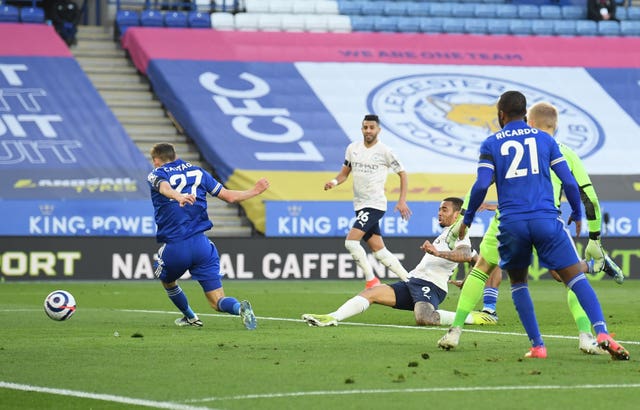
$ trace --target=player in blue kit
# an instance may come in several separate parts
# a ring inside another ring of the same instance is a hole
[[[226,189],[205,170],[176,157],[176,153],[172,144],[158,143],[151,150],[151,158],[155,168],[148,176],[157,229],[157,241],[163,244],[158,252],[159,258],[155,272],[156,277],[160,279],[170,299],[184,316],[175,321],[176,325],[202,327],[203,323],[190,307],[186,296],[176,281],[188,270],[193,278],[199,282],[210,305],[216,310],[240,316],[245,327],[250,330],[256,329],[257,323],[250,303],[245,300],[241,302],[233,297],[225,296],[221,281],[219,258],[217,249],[204,233],[214,226],[208,217],[206,197],[207,193],[231,204],[252,198],[264,192],[270,186],[266,179],[260,179],[251,190],[239,191]]]
[[[568,230],[559,215],[559,210],[555,205],[550,169],[559,177],[572,210],[569,222],[575,221],[577,231],[580,231],[582,214],[579,189],[555,140],[548,134],[526,124],[526,98],[521,92],[507,91],[501,95],[497,105],[499,122],[502,130],[488,137],[481,145],[476,181],[471,190],[469,206],[459,230],[460,237],[464,237],[486,195],[488,188],[495,180],[500,214],[500,231],[498,235],[500,260],[500,267],[507,272],[511,281],[512,299],[532,346],[525,356],[531,358],[545,358],[547,353],[538,325],[527,284],[528,268],[532,260],[532,249],[536,248],[541,262],[545,267],[555,270],[564,283],[574,292],[592,324],[597,335],[597,343],[615,359],[629,360],[629,352],[609,336],[600,304],[596,295],[580,267],[580,259]],[[460,331],[460,327],[453,327],[450,332]],[[452,340],[460,335],[450,335]],[[441,346],[447,348],[445,339]]]

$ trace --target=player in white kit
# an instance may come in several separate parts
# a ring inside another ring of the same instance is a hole
[[[389,169],[393,170],[400,178],[400,195],[395,208],[404,220],[409,220],[411,212],[406,202],[406,196],[408,184],[408,177],[402,165],[390,148],[383,144],[378,137],[380,132],[379,119],[377,115],[369,114],[364,117],[362,125],[363,140],[351,143],[346,149],[345,162],[336,178],[326,183],[324,189],[329,190],[346,181],[349,175],[353,173],[354,208],[356,216],[356,220],[346,237],[345,246],[365,275],[366,289],[380,284],[380,280],[375,275],[360,241],[364,240],[378,260],[402,280],[407,281],[407,272],[396,257],[386,248],[380,232],[379,222],[387,210],[387,200],[384,189]]]

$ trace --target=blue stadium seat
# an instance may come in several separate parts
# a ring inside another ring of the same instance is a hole
[[[212,27],[210,14],[205,12],[191,11],[187,15],[188,26],[192,28],[210,28]]]
[[[452,16],[452,7],[453,3],[432,3],[430,7],[430,15],[436,17],[448,17]]]
[[[470,17],[472,18],[464,18],[464,32],[470,34],[483,34],[483,35],[488,33],[487,28],[487,23],[486,19],[476,18]]]
[[[354,31],[374,31],[374,20],[372,16],[350,16],[352,29]]]
[[[532,24],[532,20],[522,19],[509,19],[509,33],[516,35],[530,35],[533,33]]]
[[[487,33],[495,35],[502,35],[510,33],[509,28],[509,19],[505,18],[495,18],[493,19],[487,19]]]
[[[398,17],[397,25],[399,32],[421,32],[420,23],[420,17],[408,17]]]
[[[640,36],[640,21],[621,21],[620,24],[620,34],[623,36]]]
[[[347,15],[362,15],[362,7],[365,1],[340,1],[338,4],[338,9],[340,14]]]
[[[451,7],[451,16],[460,18],[469,17],[473,17],[475,12],[475,4],[465,3],[454,3]]]
[[[498,4],[496,7],[496,17],[499,18],[517,18],[518,16],[518,8],[516,5],[510,4]]]
[[[118,33],[121,37],[125,33],[128,27],[136,26],[140,26],[140,17],[137,11],[131,10],[120,10],[117,11],[115,20]]]
[[[591,20],[580,20],[576,22],[576,34],[583,36],[593,36],[597,35],[598,31],[596,22]]]
[[[554,28],[554,35],[575,36],[576,34],[576,20],[572,19],[564,19],[560,20],[553,20]]]
[[[444,17],[434,17],[432,18],[422,18],[420,21],[420,30],[425,33],[443,33],[443,23]]]
[[[625,7],[618,7],[616,10],[616,18],[621,21],[623,20],[627,20],[628,19],[627,12],[627,8]]]
[[[518,17],[526,19],[536,19],[540,17],[540,10],[539,6],[532,4],[521,4],[517,6],[518,8]]]
[[[598,34],[602,36],[620,36],[620,23],[617,21],[608,20],[610,21],[602,20],[597,23]]]
[[[560,6],[556,5],[546,4],[539,7],[540,18],[547,19],[562,19],[562,11]]]
[[[627,10],[627,20],[640,20],[640,7],[636,6],[632,6],[634,7],[629,7],[625,10]]]
[[[186,12],[174,11],[167,11],[164,16],[164,25],[167,27],[176,27],[180,28],[180,27],[184,28],[188,27],[188,21]]]
[[[561,10],[562,18],[566,19],[577,20],[582,19],[586,19],[586,7],[582,6],[574,5],[562,5]]]
[[[537,35],[552,35],[554,31],[554,22],[551,20],[547,20],[539,19],[534,21],[533,19],[531,29],[532,27],[532,34]]]
[[[413,1],[407,4],[406,12],[407,16],[419,17],[424,16],[430,16],[430,3]]]
[[[361,10],[361,14],[366,16],[383,15],[384,13],[385,2],[381,1],[369,1],[362,4]]]
[[[474,10],[474,14],[476,17],[483,18],[492,18],[496,17],[496,5],[494,4],[476,4]]]
[[[462,18],[448,17],[443,18],[442,27],[444,33],[465,33],[465,28],[464,23],[465,19]]]
[[[10,5],[2,5],[0,8],[0,22],[19,22],[19,17],[20,15],[19,10],[17,7]]]
[[[377,32],[398,32],[397,20],[397,16],[373,16],[373,30]]]
[[[45,14],[43,9],[38,7],[24,7],[20,9],[20,21],[24,23],[45,23]]]
[[[141,12],[140,19],[140,25],[147,27],[164,27],[164,22],[163,15],[161,12],[154,10],[145,10]]]
[[[403,16],[407,15],[407,7],[410,2],[404,1],[393,2],[391,1],[386,1],[384,8],[384,15],[391,16]]]

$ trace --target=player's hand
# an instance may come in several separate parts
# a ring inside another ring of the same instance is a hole
[[[435,247],[430,241],[426,240],[420,247],[424,252],[437,256],[436,254],[438,253],[437,249]]]
[[[261,178],[261,179],[257,181],[254,187],[255,191],[256,189],[257,194],[260,194],[269,188],[270,184],[266,178]]]
[[[599,239],[595,240],[589,239],[587,246],[585,247],[584,256],[587,261],[593,258],[594,262],[594,272],[599,272],[603,269],[604,265],[605,252],[603,248]]]
[[[398,201],[395,207],[395,211],[399,212],[403,220],[408,221],[412,213],[406,202],[402,201]]]
[[[329,181],[324,184],[324,191],[329,190],[337,186],[337,180],[334,179],[334,180]]]
[[[448,280],[448,283],[453,285],[461,289],[463,289],[462,288],[464,284],[464,280]]]
[[[568,227],[572,222],[576,224],[575,225],[576,237],[579,237],[581,231],[581,227],[582,223],[581,219],[574,219],[574,217],[572,216],[570,216],[567,222]]]
[[[466,224],[463,223],[465,222],[461,222],[459,226],[458,232],[458,236],[460,240],[465,238],[467,232],[467,228],[468,228]]]
[[[196,198],[194,195],[190,194],[181,194],[181,196],[177,199],[180,206],[182,207],[188,204],[191,205],[195,204]]]
[[[446,240],[448,246],[450,250],[454,250],[456,242],[458,241],[460,224],[462,224],[463,216],[459,215],[456,220],[451,227],[447,235]]]

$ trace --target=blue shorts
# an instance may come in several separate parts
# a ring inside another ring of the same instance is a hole
[[[431,282],[415,278],[409,278],[409,282],[400,281],[390,284],[394,291],[396,299],[395,309],[408,310],[413,311],[416,303],[421,301],[431,303],[436,310],[440,303],[446,298],[447,292],[446,292]]]
[[[571,266],[579,262],[580,258],[570,233],[561,218],[543,218],[507,223],[501,221],[498,235],[500,259],[500,267],[506,270],[527,268],[531,264],[533,247],[536,249],[541,265],[549,269],[558,270]]]
[[[156,263],[156,267],[155,274],[162,282],[169,283],[179,279],[188,269],[193,279],[200,283],[205,292],[222,287],[220,271],[219,254],[214,244],[203,234],[199,234],[178,242],[164,244],[158,252],[159,259]]]
[[[379,222],[385,214],[385,211],[380,210],[372,208],[364,208],[359,210],[355,211],[356,217],[353,227],[354,228],[364,231],[365,233],[363,240],[367,241],[369,239],[375,234],[381,236]]]

